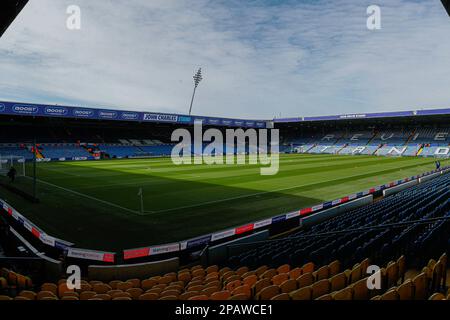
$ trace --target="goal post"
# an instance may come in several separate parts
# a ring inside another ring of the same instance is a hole
[[[9,155],[0,155],[0,175],[6,175],[12,166],[16,169],[17,175],[18,176],[24,176],[26,175],[25,166],[25,157],[21,156]]]

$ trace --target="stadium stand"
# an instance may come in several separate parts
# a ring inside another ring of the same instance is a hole
[[[99,147],[99,151],[104,154],[108,156],[106,157],[113,158],[124,158],[136,156],[140,153],[140,151],[136,146],[120,145],[100,145]]]
[[[312,138],[305,137],[287,137],[284,141],[285,150],[289,150],[288,146],[297,153],[325,154],[357,155],[359,154],[385,156],[397,156],[450,157],[450,140],[449,129],[445,128],[419,128],[399,129],[372,131],[363,131],[346,129],[340,132],[333,132]]]
[[[411,188],[375,203],[349,212],[314,226],[309,231],[302,230],[297,233],[279,241],[273,241],[234,257],[230,257],[230,265],[236,265],[242,263],[249,266],[254,266],[263,264],[272,265],[279,265],[285,263],[296,265],[305,263],[307,258],[316,264],[324,264],[335,258],[346,264],[352,264],[366,256],[376,257],[384,261],[402,253],[406,254],[410,251],[416,254],[431,250],[430,245],[432,239],[446,236],[450,230],[448,221],[437,221],[428,226],[413,224],[403,230],[394,225],[440,217],[450,217],[450,183],[448,174],[431,181]],[[334,232],[354,229],[342,235]],[[383,229],[378,228],[385,225]]]
[[[101,252],[101,260],[78,260],[74,257],[59,255],[56,245],[61,239],[46,239],[46,234],[30,224],[24,239],[37,244],[37,254],[46,245],[45,241],[54,241],[55,246],[47,249],[56,266],[75,261],[87,271],[79,290],[68,290],[60,271],[57,278],[48,279],[38,276],[31,270],[19,268],[19,264],[2,264],[4,260],[0,259],[0,267],[4,267],[0,277],[0,299],[33,300],[189,300],[271,300],[374,300],[442,299],[448,296],[447,255],[442,253],[449,252],[450,214],[450,201],[449,174],[431,173],[429,179],[392,195],[383,197],[383,188],[370,194],[370,204],[337,214],[323,221],[305,224],[306,219],[322,212],[320,208],[297,218],[295,229],[280,235],[274,228],[270,240],[234,244],[246,249],[224,255],[225,259],[216,265],[202,260],[203,256],[195,250],[167,252],[155,257],[139,256],[126,259],[126,250],[117,261],[113,254]],[[111,121],[103,119],[78,119],[41,116],[35,123],[31,117],[2,114],[0,118],[2,125],[0,155],[24,156],[28,160],[33,159],[32,136],[38,141],[37,158],[41,160],[123,158],[165,156],[171,153],[173,145],[170,139],[173,129],[192,126],[181,123]],[[281,152],[286,152],[353,155],[357,154],[448,157],[450,140],[447,117],[429,119],[363,120],[275,123],[282,138]],[[151,272],[152,276],[120,277],[115,274],[109,279],[89,275],[92,261],[99,262],[99,267],[130,267],[132,263],[161,263],[167,259],[179,259],[169,272]],[[373,264],[381,266],[382,286],[379,290],[367,290],[367,267]],[[23,226],[23,217],[5,204],[5,212]],[[220,239],[213,245],[228,246],[229,241],[241,239],[241,234],[233,233],[232,237]],[[250,150],[237,150],[224,144],[224,153],[237,153]],[[213,126],[224,132],[227,125]],[[242,237],[258,234],[253,229]],[[115,266],[116,261],[129,264]],[[419,177],[413,177],[411,182],[418,182]],[[179,269],[180,261],[186,265]],[[131,115],[125,111],[120,114]]]
[[[446,286],[447,255],[443,253],[437,261],[430,259],[427,264],[418,269],[408,269],[404,255],[387,263],[379,272],[381,283],[380,288],[372,290],[368,288],[369,275],[365,271],[372,261],[367,258],[344,270],[339,260],[335,260],[328,264],[318,266],[309,261],[300,267],[284,264],[271,268],[264,264],[252,269],[246,266],[234,269],[212,265],[205,268],[200,265],[145,279],[113,280],[107,283],[94,280],[82,280],[79,289],[69,289],[64,278],[55,283],[44,283],[35,286],[30,278],[5,268],[1,269],[0,286],[0,300],[151,300],[370,300],[441,300],[450,299]]]
[[[28,147],[16,145],[0,145],[0,157],[6,157],[10,156],[23,157],[28,160],[30,160],[33,158],[33,154]]]
[[[278,240],[265,241],[261,246],[229,259],[227,265],[220,267],[216,265],[203,266],[199,265],[147,278],[135,278],[124,281],[118,279],[107,282],[85,278],[78,290],[68,290],[65,278],[53,283],[47,282],[41,283],[33,282],[31,278],[5,268],[1,272],[0,285],[0,299],[6,300],[222,300],[422,300],[426,299],[437,300],[450,299],[448,277],[447,254],[442,252],[448,251],[450,227],[450,182],[448,173],[371,204],[342,214]],[[368,278],[374,276],[366,271],[371,264],[382,266],[380,270],[381,288],[368,290]]]
[[[68,159],[77,158],[91,158],[91,155],[84,149],[77,145],[65,144],[57,144],[53,145],[41,145],[40,148],[41,154],[46,158],[55,159],[64,158]]]

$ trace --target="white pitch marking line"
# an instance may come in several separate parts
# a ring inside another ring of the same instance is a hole
[[[244,198],[266,194],[294,189],[308,185],[302,184],[304,185],[298,185],[285,188],[278,189],[267,191],[260,192],[251,194],[228,198],[205,202],[197,204],[167,209],[152,211],[144,211],[144,214],[148,215],[161,213],[175,211],[189,208],[200,207],[206,205],[224,202]],[[122,207],[118,205],[99,199],[90,196],[82,193],[52,184],[48,182],[36,179],[41,182],[66,191],[83,196],[87,198],[101,202],[127,211],[136,214],[142,215],[142,213],[137,211]],[[341,178],[330,180],[325,181],[327,182],[331,182],[336,180],[340,180]],[[359,176],[360,174],[346,176],[349,177]],[[371,172],[377,172],[376,170]]]
[[[310,184],[300,184],[302,185],[297,185],[289,187],[267,191],[260,192],[251,194],[228,198],[199,203],[197,204],[167,209],[152,211],[146,211],[143,213],[148,213],[148,215],[168,212],[191,208],[204,206],[206,205],[218,203],[225,202],[238,199],[247,198],[255,196],[284,191],[286,191],[302,187],[308,186]],[[322,182],[331,182],[336,181],[342,179],[342,177],[334,179],[325,181]],[[355,177],[361,175],[361,173],[347,176],[345,177]],[[373,172],[379,172],[377,171],[370,171]]]
[[[132,210],[110,202],[93,197],[76,191],[59,186],[39,179],[35,179],[40,182],[65,191],[70,192],[77,195],[96,201],[106,204],[110,206],[118,208],[134,214],[140,214],[140,212]],[[25,177],[31,179],[33,179],[30,177]]]

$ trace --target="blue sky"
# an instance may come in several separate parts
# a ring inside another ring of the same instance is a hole
[[[264,118],[437,108],[450,106],[450,22],[439,0],[381,0],[377,1],[355,0],[188,0],[40,0],[30,2],[13,25],[0,40],[0,100],[8,100],[181,113],[187,113],[192,91],[192,76],[198,67],[203,67],[204,79],[197,92],[194,113],[203,115],[254,118]],[[70,32],[65,26],[67,5],[76,4],[81,8],[82,29]],[[366,28],[366,8],[373,3],[381,7],[382,30],[371,31]]]

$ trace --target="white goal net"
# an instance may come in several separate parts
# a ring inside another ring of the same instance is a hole
[[[7,175],[7,174],[12,166],[16,169],[16,176],[24,176],[26,175],[25,168],[25,159],[23,156],[5,155],[0,155],[0,175]]]

